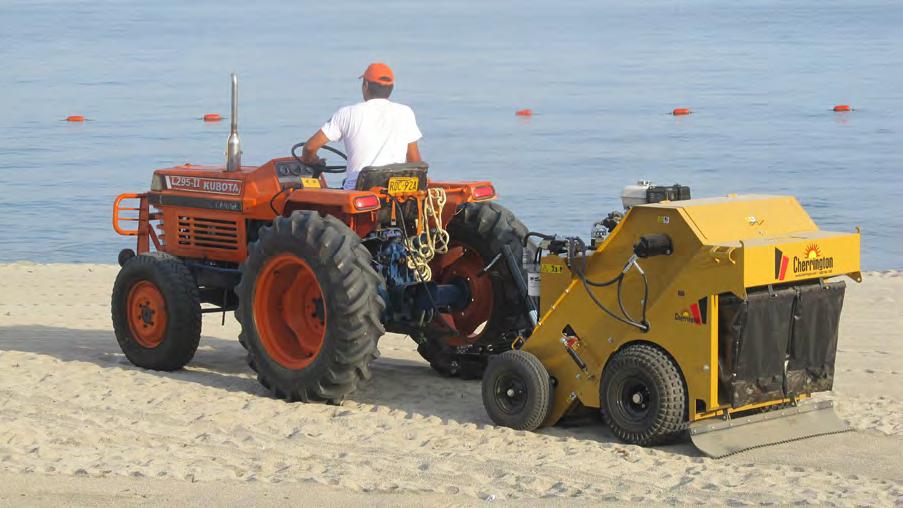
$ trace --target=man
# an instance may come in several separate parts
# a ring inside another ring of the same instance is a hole
[[[394,88],[394,73],[385,63],[373,63],[364,71],[362,86],[363,102],[341,108],[305,143],[302,154],[302,160],[305,164],[314,165],[322,164],[322,160],[317,155],[317,151],[328,142],[344,141],[345,150],[348,157],[346,178],[343,185],[344,189],[354,189],[360,169],[370,166],[379,166],[396,163],[421,161],[417,141],[422,137],[413,112],[408,106],[387,100]]]

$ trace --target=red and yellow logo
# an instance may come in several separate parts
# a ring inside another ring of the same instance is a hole
[[[692,304],[686,309],[675,313],[674,317],[675,321],[683,322],[698,325],[703,325],[707,323],[708,298],[704,297]]]

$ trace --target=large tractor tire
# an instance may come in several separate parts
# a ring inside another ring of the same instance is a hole
[[[426,329],[424,339],[417,350],[433,369],[444,375],[458,375],[469,378],[480,378],[485,367],[487,347],[498,347],[503,343],[511,344],[512,334],[527,327],[526,306],[513,277],[524,277],[523,272],[511,273],[504,258],[499,258],[485,274],[479,272],[503,252],[503,246],[509,246],[519,267],[523,248],[523,240],[528,230],[511,212],[497,203],[467,203],[461,207],[446,228],[450,236],[449,250],[433,262],[433,280],[438,283],[448,283],[456,279],[467,281],[472,301],[463,311],[438,315]]]
[[[377,292],[379,277],[370,265],[370,255],[356,234],[335,217],[319,215],[316,211],[295,211],[288,217],[277,217],[270,226],[261,227],[257,241],[249,245],[249,255],[242,267],[242,278],[236,289],[239,299],[236,316],[242,327],[240,342],[248,351],[247,360],[262,385],[271,391],[274,396],[289,401],[323,401],[339,403],[356,388],[359,382],[370,378],[370,363],[378,356],[377,341],[384,332],[380,319],[385,304]]]
[[[137,366],[154,370],[171,371],[179,369],[191,361],[198,347],[201,330],[201,307],[196,281],[186,266],[177,258],[164,253],[154,252],[131,257],[126,260],[115,281],[112,294],[111,309],[114,332],[121,349],[129,361]]]
[[[537,357],[530,353],[518,350],[509,350],[490,359],[482,383],[482,396],[485,410],[495,424],[515,429],[532,431],[538,428],[549,414],[552,403],[552,387],[550,375]]]
[[[646,344],[630,345],[615,354],[605,368],[600,388],[600,397],[603,419],[615,436],[627,443],[645,446],[663,444],[673,441],[680,436],[684,428],[683,424],[687,416],[687,402],[686,389],[678,368],[672,359],[660,349]]]

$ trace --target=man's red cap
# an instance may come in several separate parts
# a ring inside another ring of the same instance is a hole
[[[390,67],[383,63],[377,62],[369,65],[362,76],[359,76],[368,81],[383,85],[394,85],[394,75]]]

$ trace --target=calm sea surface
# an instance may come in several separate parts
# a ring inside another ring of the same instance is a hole
[[[654,2],[501,2],[479,1],[234,2],[0,1],[0,261],[27,259],[44,262],[115,262],[117,251],[132,244],[110,228],[110,205],[116,193],[147,190],[153,168],[180,163],[220,163],[229,123],[204,124],[203,113],[228,113],[228,74],[235,70],[240,76],[240,128],[245,163],[259,164],[286,153],[294,142],[308,138],[338,106],[359,100],[358,76],[369,61],[384,60],[396,69],[396,100],[413,106],[424,135],[421,148],[435,178],[492,179],[506,204],[532,229],[587,236],[592,222],[619,206],[620,188],[639,179],[690,185],[695,196],[751,192],[795,194],[822,228],[846,230],[862,225],[865,269],[903,268],[903,2]],[[676,107],[690,107],[696,114],[679,118],[666,114]],[[84,114],[90,121],[78,125],[61,121],[69,114]],[[834,104],[852,104],[857,111],[839,114],[829,111]],[[518,108],[532,108],[536,115],[527,120],[513,116]]]

